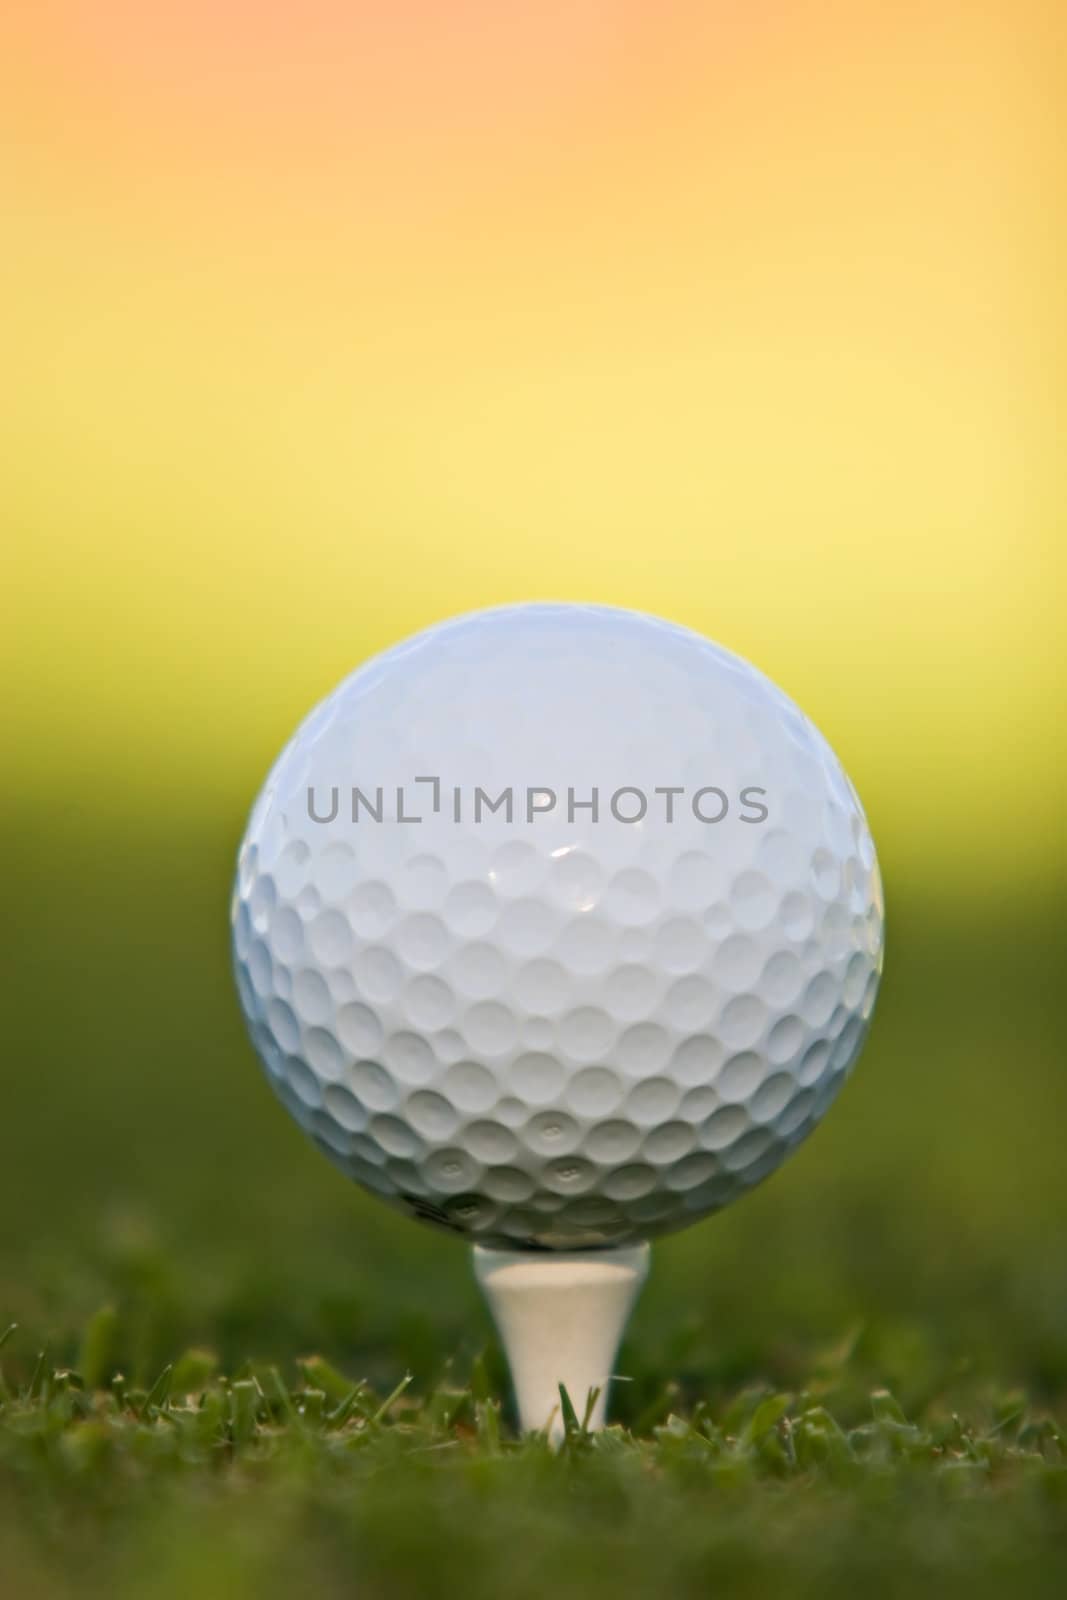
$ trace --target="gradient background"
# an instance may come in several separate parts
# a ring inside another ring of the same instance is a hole
[[[584,598],[648,609],[710,633],[778,679],[828,733],[865,800],[884,865],[890,961],[871,1048],[829,1124],[771,1184],[729,1214],[664,1245],[632,1333],[650,1371],[789,1374],[790,1352],[862,1322],[875,1375],[993,1368],[1051,1393],[1067,1387],[1067,1310],[1060,1240],[1066,1195],[1059,947],[1063,915],[1061,252],[1057,7],[1032,0],[904,3],[396,0],[387,5],[43,0],[0,23],[4,293],[5,751],[10,994],[0,1152],[0,1294],[6,1310],[65,1349],[79,1320],[110,1296],[124,1309],[125,1362],[147,1372],[188,1337],[215,1343],[229,1360],[321,1347],[383,1380],[488,1336],[459,1245],[418,1230],[351,1190],[288,1125],[259,1077],[230,992],[226,913],[231,862],[247,809],[273,756],[307,708],[370,652],[450,612],[522,598]]]

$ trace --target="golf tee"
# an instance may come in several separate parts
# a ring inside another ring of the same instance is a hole
[[[649,1269],[650,1247],[645,1243],[630,1247],[581,1252],[535,1253],[473,1247],[474,1274],[485,1295],[508,1357],[522,1431],[548,1430],[551,1441],[558,1445],[565,1432],[558,1386],[564,1385],[580,1423],[586,1416],[590,1391],[598,1393],[587,1419],[589,1428],[603,1427],[615,1356],[630,1312]]]

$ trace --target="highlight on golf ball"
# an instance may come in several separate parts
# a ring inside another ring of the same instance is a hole
[[[240,851],[232,908],[235,973],[248,1028],[275,1092],[312,1139],[351,1178],[407,1213],[497,1249],[575,1251],[621,1246],[678,1228],[726,1205],[774,1170],[825,1114],[861,1050],[875,1001],[883,957],[883,899],[873,843],[858,797],[825,739],[787,696],[749,663],[688,629],[639,613],[580,604],[529,604],[473,613],[430,628],[361,666],[306,718],[278,759],[253,810]]]

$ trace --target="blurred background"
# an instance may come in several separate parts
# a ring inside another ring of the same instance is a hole
[[[410,1364],[421,1386],[490,1338],[462,1245],[419,1229],[346,1186],[275,1105],[242,1031],[229,973],[227,903],[235,845],[267,766],[304,712],[368,654],[451,612],[525,598],[585,598],[645,609],[700,629],[754,660],[793,695],[830,737],[864,798],[883,862],[889,911],[888,968],[870,1047],[838,1109],[789,1166],[738,1207],[662,1245],[625,1354],[619,1412],[637,1417],[667,1373],[687,1392],[760,1373],[787,1382],[823,1348],[856,1348],[875,1378],[913,1391],[988,1372],[1052,1396],[1067,1387],[1063,1013],[1063,487],[1056,455],[1063,128],[1051,2],[935,0],[864,9],[833,0],[582,0],[276,4],[43,0],[0,23],[4,206],[6,627],[6,1050],[0,1130],[0,1316],[33,1331],[4,1354],[16,1371],[44,1338],[69,1357],[81,1322],[107,1301],[121,1308],[122,1363],[147,1376],[188,1342],[282,1361],[313,1349],[390,1386]]]

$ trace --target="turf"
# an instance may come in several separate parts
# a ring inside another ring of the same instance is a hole
[[[674,1413],[664,1397],[633,1433],[617,1425],[591,1436],[570,1407],[566,1440],[556,1456],[542,1438],[512,1439],[482,1363],[462,1382],[449,1376],[421,1395],[403,1381],[385,1396],[314,1356],[287,1373],[250,1363],[230,1377],[205,1350],[187,1351],[145,1390],[107,1373],[116,1320],[105,1308],[86,1329],[78,1372],[38,1359],[27,1381],[5,1395],[0,1431],[0,1475],[6,1507],[0,1552],[19,1584],[7,1594],[198,1595],[512,1595],[854,1593],[860,1582],[870,1596],[902,1592],[1059,1594],[1067,1572],[1067,1448],[1057,1423],[1018,1394],[974,1396],[963,1416],[935,1400],[909,1416],[887,1390],[860,1392],[843,1350],[796,1394],[754,1385]]]
[[[10,860],[4,1098],[0,1115],[0,1330],[17,1323],[0,1352],[0,1595],[22,1597],[409,1596],[967,1595],[1067,1593],[1067,1284],[1061,1243],[1067,1184],[1058,955],[1062,897],[1052,885],[1003,900],[939,903],[907,888],[890,858],[889,964],[871,1044],[838,1108],[779,1174],[727,1213],[656,1245],[652,1272],[618,1359],[610,1430],[590,1439],[575,1425],[561,1454],[515,1438],[505,1368],[462,1243],[413,1224],[348,1186],[294,1129],[267,1091],[241,1030],[227,970],[225,892],[239,820],[99,826],[77,813],[15,819],[22,848]]]

